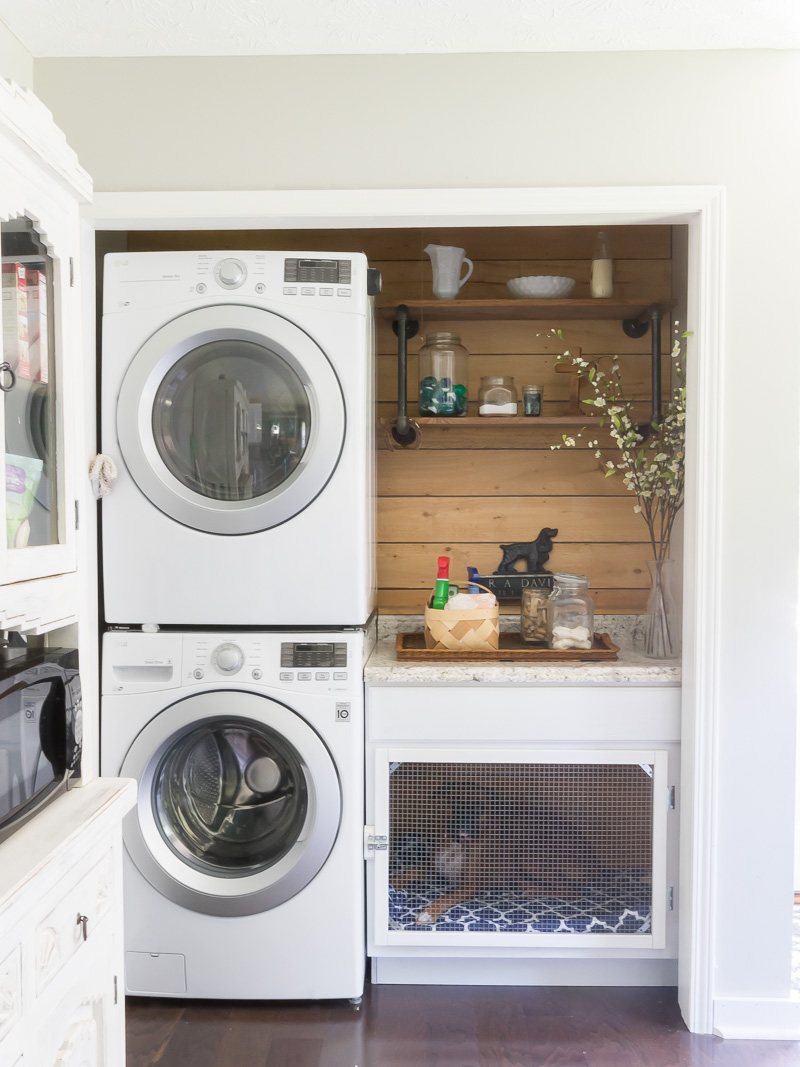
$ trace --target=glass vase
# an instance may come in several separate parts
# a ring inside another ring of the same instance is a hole
[[[655,659],[674,659],[680,655],[681,645],[681,615],[674,593],[678,569],[675,561],[670,559],[646,561],[650,579],[650,590],[644,622],[643,648],[646,656]]]

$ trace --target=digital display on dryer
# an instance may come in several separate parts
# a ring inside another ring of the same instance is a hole
[[[284,282],[336,284],[350,284],[352,280],[351,265],[351,260],[286,258],[285,262],[284,277]]]

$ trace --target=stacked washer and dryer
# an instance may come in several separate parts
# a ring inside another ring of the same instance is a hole
[[[113,253],[105,258],[102,352],[102,451],[114,460],[119,475],[102,507],[102,568],[105,622],[102,672],[101,773],[137,778],[140,797],[124,826],[126,985],[129,993],[209,998],[314,999],[360,997],[364,982],[363,815],[364,724],[363,665],[374,640],[374,339],[372,299],[380,280],[361,254],[254,252]]]

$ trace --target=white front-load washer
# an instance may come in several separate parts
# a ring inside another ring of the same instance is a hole
[[[101,372],[101,450],[114,460],[119,474],[102,506],[102,552],[105,621],[110,624],[273,626],[364,625],[374,605],[374,310],[369,293],[380,286],[362,253],[214,252],[113,253],[105,256]]]
[[[123,823],[126,986],[128,993],[196,998],[269,999],[354,998],[362,994],[365,962],[363,837],[363,782],[364,736],[363,664],[374,642],[374,624],[368,629],[324,632],[107,632],[103,639],[101,773],[137,779],[139,802]]]

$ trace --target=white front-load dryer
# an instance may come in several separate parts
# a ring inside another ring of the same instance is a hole
[[[112,631],[103,636],[101,773],[135,778],[139,787],[137,806],[123,823],[126,986],[128,993],[195,998],[270,999],[354,998],[362,994],[365,963],[363,838],[363,771],[364,751],[363,664],[374,639],[368,630],[343,632],[155,633]]]
[[[374,604],[374,326],[366,257],[355,253],[245,252],[114,253],[105,256],[101,372],[101,451],[113,459],[119,474],[102,505],[102,554],[105,621],[110,624],[273,626],[364,625]]]

